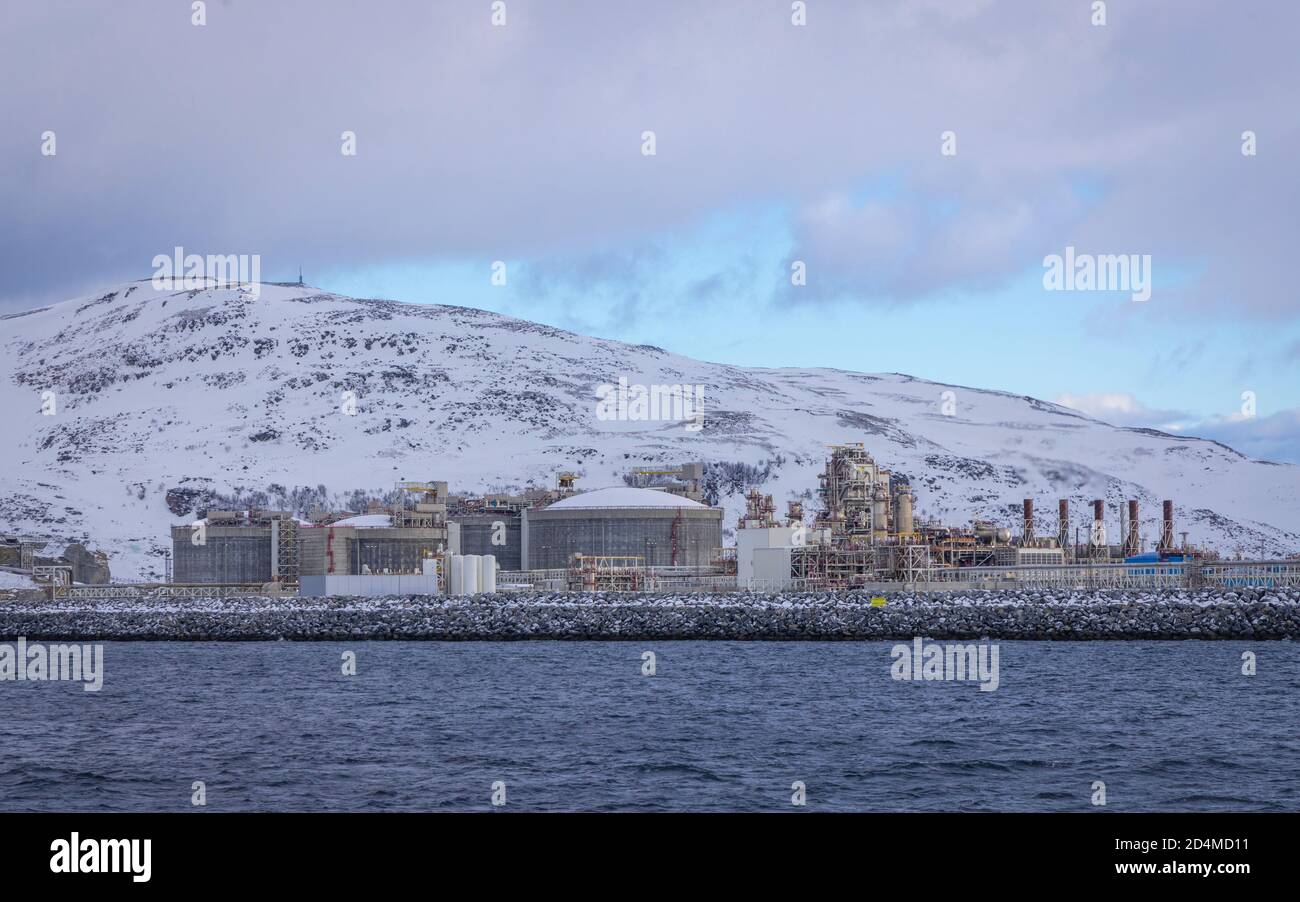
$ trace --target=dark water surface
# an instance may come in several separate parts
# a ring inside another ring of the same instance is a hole
[[[1092,810],[1093,781],[1106,782],[1107,810],[1300,810],[1300,645],[1289,642],[1000,642],[1000,688],[982,693],[976,683],[909,683],[890,679],[891,643],[585,642],[441,643],[108,643],[103,691],[87,694],[78,683],[0,682],[0,810],[192,810],[191,784],[205,781],[208,810],[489,810],[493,781],[505,781],[509,810],[791,810],[791,783],[805,782],[809,810]],[[641,654],[650,649],[657,655],[657,675],[643,677]],[[1241,675],[1241,653],[1258,655],[1258,675]],[[356,652],[357,676],[341,675],[341,654]]]

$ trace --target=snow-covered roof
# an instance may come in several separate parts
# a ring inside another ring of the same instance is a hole
[[[548,510],[563,509],[577,510],[599,508],[707,508],[707,506],[696,501],[663,491],[625,486],[614,486],[584,492],[568,497],[549,505]]]
[[[379,528],[386,528],[391,526],[391,516],[387,514],[366,514],[343,519],[328,525],[336,527]]]

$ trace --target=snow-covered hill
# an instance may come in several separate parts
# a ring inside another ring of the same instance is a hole
[[[1114,427],[1036,398],[930,382],[901,374],[866,374],[824,369],[757,369],[700,362],[655,348],[602,340],[474,309],[354,299],[296,286],[263,286],[259,297],[233,288],[159,293],[146,281],[0,320],[4,427],[0,442],[0,532],[46,534],[109,551],[115,576],[161,575],[168,526],[185,518],[188,499],[205,493],[324,486],[328,494],[390,489],[397,479],[446,479],[455,492],[549,486],[560,469],[580,472],[587,488],[617,484],[631,466],[699,460],[719,464],[709,475],[733,527],[747,479],[778,498],[813,497],[828,443],[861,440],[882,464],[911,478],[920,512],[960,524],[976,516],[1014,525],[1022,497],[1037,499],[1040,534],[1054,534],[1055,498],[1068,496],[1081,523],[1088,499],[1141,499],[1144,537],[1156,537],[1160,498],[1175,498],[1179,529],[1224,551],[1291,552],[1300,546],[1300,467],[1254,461],[1216,442]],[[597,388],[623,378],[633,385],[704,385],[704,428],[694,431],[674,422],[611,422],[597,417]],[[346,391],[355,393],[355,415],[349,415]]]

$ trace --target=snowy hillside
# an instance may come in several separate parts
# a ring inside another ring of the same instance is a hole
[[[1144,538],[1155,539],[1160,498],[1176,498],[1178,529],[1223,551],[1291,552],[1300,546],[1300,467],[1253,461],[1216,442],[1114,427],[1034,398],[923,381],[914,377],[812,369],[754,369],[700,362],[650,347],[601,340],[478,310],[348,298],[301,287],[263,286],[260,297],[230,289],[157,293],[145,280],[96,296],[0,319],[0,384],[6,416],[0,443],[0,532],[43,534],[104,549],[118,578],[161,574],[168,526],[189,518],[188,501],[205,493],[320,486],[339,498],[356,489],[385,491],[398,479],[444,479],[458,492],[552,485],[556,471],[574,469],[588,488],[615,485],[630,466],[698,460],[721,464],[709,474],[733,528],[748,474],[766,474],[759,484],[779,500],[813,497],[827,442],[862,441],[881,464],[910,477],[919,513],[962,524],[976,515],[1013,525],[1022,497],[1036,499],[1040,534],[1054,534],[1055,499],[1068,496],[1080,523],[1090,498],[1141,499]],[[704,385],[704,428],[692,431],[679,422],[612,422],[597,417],[597,387],[623,378],[632,384]],[[952,415],[944,415],[945,391],[952,391]]]

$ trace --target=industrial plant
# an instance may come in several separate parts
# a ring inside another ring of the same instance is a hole
[[[852,589],[890,582],[917,584],[956,581],[1022,582],[1026,580],[1093,581],[1108,574],[1098,565],[1149,565],[1144,567],[1120,566],[1110,574],[1122,581],[1130,577],[1184,576],[1189,562],[1209,562],[1213,555],[1174,541],[1173,501],[1163,501],[1163,526],[1155,548],[1146,554],[1140,535],[1138,501],[1131,499],[1120,507],[1118,542],[1108,542],[1104,499],[1093,500],[1090,521],[1076,524],[1071,519],[1069,500],[1060,499],[1054,528],[1044,534],[1037,529],[1033,499],[1024,499],[1019,531],[980,519],[967,526],[954,526],[917,518],[909,484],[878,465],[861,443],[834,445],[819,480],[820,511],[806,527],[801,504],[791,502],[783,522],[777,520],[772,496],[751,492],[736,540],[737,582],[743,588]]]
[[[497,571],[513,577],[518,588],[540,585],[567,588],[571,568],[580,584],[593,567],[621,572],[602,580],[643,588],[648,580],[626,576],[663,569],[702,573],[711,567],[721,547],[723,511],[699,502],[703,464],[691,464],[676,469],[632,470],[627,485],[579,492],[576,473],[558,473],[555,488],[516,495],[452,496],[445,482],[400,482],[396,487],[397,504],[358,512],[314,512],[306,521],[285,510],[209,511],[200,520],[171,528],[173,572],[169,583],[179,586],[249,587],[307,594],[434,594],[454,587],[459,558],[472,563],[474,575],[459,582],[466,595],[495,588]],[[484,560],[492,561],[492,574],[482,572]]]
[[[401,482],[397,487],[398,501],[389,509],[332,516],[318,513],[312,521],[299,520],[291,512],[262,510],[238,511],[211,510],[199,521],[172,529],[173,582],[182,585],[244,585],[273,584],[282,591],[297,591],[306,579],[319,589],[328,586],[316,579],[349,576],[429,576],[427,563],[449,549],[449,529],[446,517],[446,483]]]
[[[172,527],[168,579],[148,590],[193,597],[257,594],[326,596],[457,595],[528,591],[817,591],[1049,586],[1086,588],[1222,585],[1285,585],[1300,582],[1300,561],[1219,561],[1214,553],[1191,546],[1176,530],[1173,500],[1163,500],[1158,530],[1143,536],[1138,499],[1092,500],[1076,519],[1069,499],[1055,499],[1055,517],[1039,519],[1032,497],[1001,519],[953,525],[919,514],[909,477],[880,465],[861,443],[831,444],[816,489],[816,509],[806,514],[803,500],[790,500],[780,516],[774,498],[751,488],[733,531],[724,530],[724,510],[705,501],[705,463],[633,468],[618,486],[581,489],[579,472],[558,472],[552,488],[530,488],[522,493],[452,494],[446,481],[398,482],[384,500],[353,511],[310,510],[303,518],[287,510],[207,510],[200,519]],[[74,548],[59,560],[40,558],[36,541],[0,542],[0,564],[21,565],[62,597],[130,593],[130,586],[84,585],[73,570],[101,562]]]

